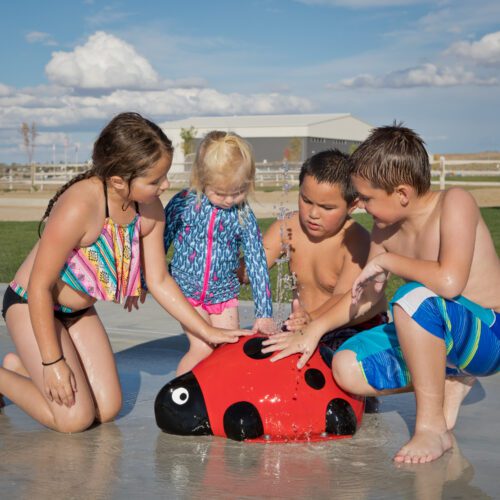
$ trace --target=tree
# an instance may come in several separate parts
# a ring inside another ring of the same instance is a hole
[[[23,140],[23,146],[27,155],[29,166],[33,163],[34,154],[36,137],[38,136],[38,131],[35,123],[33,121],[30,128],[27,122],[23,122],[21,126],[20,130]]]
[[[181,128],[180,136],[183,141],[182,144],[182,150],[185,157],[190,154],[194,151],[194,140],[196,136],[197,132],[195,128],[192,126],[188,128]]]
[[[294,137],[289,141],[289,145],[287,149],[288,149],[289,155],[288,159],[292,162],[298,162],[301,160],[302,156],[302,140],[298,137]]]
[[[360,144],[352,143],[351,143],[349,147],[349,154],[350,154],[354,153],[354,150],[355,152],[359,145]]]

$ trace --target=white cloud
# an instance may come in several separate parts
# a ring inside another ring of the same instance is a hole
[[[500,65],[500,31],[487,34],[478,41],[473,42],[463,41],[457,42],[450,46],[446,53],[459,56],[464,58],[469,59],[478,64],[488,66],[493,66]]]
[[[14,90],[10,87],[4,84],[0,83],[0,97],[2,97],[10,95],[13,91]]]
[[[57,128],[78,125],[82,122],[95,121],[102,121],[121,111],[132,110],[163,120],[167,118],[181,118],[188,115],[274,113],[309,112],[312,108],[311,102],[307,99],[291,95],[284,95],[276,93],[243,95],[238,93],[225,94],[213,89],[185,88],[176,88],[152,91],[117,90],[102,96],[87,96],[67,94],[41,95],[19,91],[13,95],[0,98],[0,128],[12,128],[25,121],[34,121],[41,127]]]
[[[139,89],[157,88],[160,83],[159,77],[148,61],[136,52],[133,46],[112,35],[99,31],[92,35],[84,45],[78,46],[71,52],[53,52],[51,61],[47,65],[45,69],[47,76],[51,82],[64,86],[85,89],[114,89],[118,88]]]
[[[500,82],[495,78],[484,79],[477,77],[474,73],[459,66],[455,67],[450,67],[446,66],[440,67],[434,64],[427,63],[419,66],[398,71],[391,72],[381,76],[374,76],[370,74],[364,74],[351,78],[341,80],[338,84],[329,85],[328,88],[400,88],[425,87],[446,87],[466,85],[498,85]]]
[[[51,46],[57,45],[57,43],[49,33],[41,32],[37,31],[33,31],[26,34],[25,39],[30,43],[40,43]]]

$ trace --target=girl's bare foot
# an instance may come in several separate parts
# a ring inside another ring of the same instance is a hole
[[[451,433],[447,430],[443,432],[438,432],[428,429],[416,431],[414,435],[409,442],[398,451],[394,458],[394,462],[410,464],[420,464],[429,462],[435,460],[443,455],[448,450],[452,447]]]
[[[7,353],[4,358],[2,364],[3,368],[7,369],[14,372],[18,374],[29,378],[29,375],[22,362],[18,355],[14,353]]]
[[[446,379],[445,383],[444,402],[443,409],[447,427],[448,430],[452,430],[456,423],[460,407],[464,399],[471,389],[477,378],[470,376],[466,376],[464,377],[451,377]]]

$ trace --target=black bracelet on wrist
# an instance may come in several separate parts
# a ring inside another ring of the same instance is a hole
[[[57,363],[61,361],[61,360],[65,360],[63,353],[59,358],[54,361],[50,362],[47,363],[42,361],[42,365],[45,366],[49,366]]]

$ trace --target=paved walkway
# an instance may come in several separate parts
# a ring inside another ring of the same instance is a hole
[[[64,435],[45,429],[10,403],[0,415],[0,490],[2,498],[52,499],[125,498],[157,499],[266,498],[340,498],[344,499],[411,498],[425,499],[448,498],[462,499],[500,498],[498,471],[500,467],[500,376],[486,378],[474,387],[464,405],[455,433],[459,445],[437,462],[421,466],[396,467],[391,461],[392,456],[408,437],[414,422],[414,404],[412,394],[388,397],[383,400],[380,414],[365,416],[361,427],[353,439],[312,444],[244,444],[216,437],[180,437],[164,434],[155,425],[152,404],[159,389],[173,377],[176,365],[186,348],[178,323],[161,310],[153,300],[148,299],[141,311],[125,315],[119,306],[112,304],[99,304],[98,309],[107,328],[116,357],[123,388],[125,403],[117,421],[74,435]],[[0,317],[0,356],[13,349],[4,323]],[[244,302],[241,307],[243,326],[251,323],[252,305]],[[2,295],[6,285],[0,285]]]

